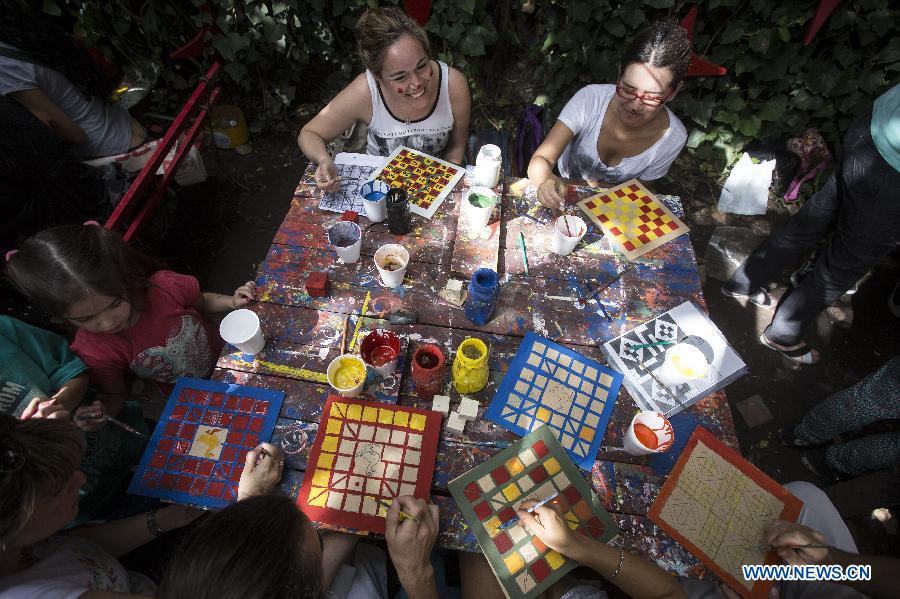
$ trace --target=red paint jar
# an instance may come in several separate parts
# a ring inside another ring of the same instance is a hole
[[[395,332],[383,329],[375,329],[366,334],[360,346],[360,355],[367,365],[371,366],[377,373],[384,376],[392,373],[396,367],[401,348],[400,338]]]
[[[440,348],[432,344],[421,345],[414,353],[412,360],[412,376],[416,386],[416,393],[421,400],[431,401],[436,393],[442,390],[444,382],[445,357]]]

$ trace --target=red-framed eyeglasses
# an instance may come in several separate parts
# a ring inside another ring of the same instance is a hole
[[[623,99],[628,101],[632,101],[637,98],[644,104],[650,106],[658,106],[665,102],[673,95],[671,90],[664,95],[652,94],[641,92],[629,86],[622,85],[621,80],[618,80],[615,87],[617,95]]]

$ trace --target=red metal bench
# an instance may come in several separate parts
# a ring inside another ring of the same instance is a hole
[[[220,93],[221,87],[219,81],[222,69],[222,64],[216,60],[201,80],[172,123],[150,159],[144,166],[104,225],[108,229],[121,232],[126,243],[136,237],[155,211],[165,191],[169,188],[182,161],[196,139]],[[163,175],[156,175],[157,171],[180,137],[180,142],[171,162]]]

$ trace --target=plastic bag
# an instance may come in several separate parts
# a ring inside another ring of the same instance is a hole
[[[745,151],[733,168],[722,190],[718,206],[719,211],[745,215],[766,214],[769,188],[772,181],[772,174],[776,164],[775,160],[754,163]]]

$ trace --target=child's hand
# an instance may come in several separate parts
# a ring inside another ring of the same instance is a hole
[[[21,418],[23,421],[31,418],[42,418],[68,420],[71,416],[69,411],[52,399],[44,397],[34,397],[23,412]]]
[[[103,428],[107,422],[104,406],[99,400],[96,400],[89,405],[84,405],[76,408],[74,419],[75,424],[83,431],[88,433],[97,431]]]
[[[238,492],[238,500],[269,493],[281,478],[284,462],[283,454],[280,448],[268,443],[262,443],[246,453],[244,469],[240,478]]]
[[[823,563],[827,557],[830,549],[820,547],[805,549],[801,548],[806,545],[827,545],[827,540],[823,534],[811,528],[782,520],[775,520],[768,527],[764,534],[765,542],[775,548],[779,557],[789,564],[794,565],[816,564]]]
[[[254,281],[249,281],[236,290],[233,297],[233,308],[236,309],[241,308],[247,305],[255,299],[256,286]]]
[[[518,516],[527,529],[536,536],[548,546],[565,555],[570,554],[578,542],[578,538],[568,526],[557,510],[557,506],[551,502],[535,509],[532,514],[525,511],[538,502],[534,500],[526,500],[520,506]]]

